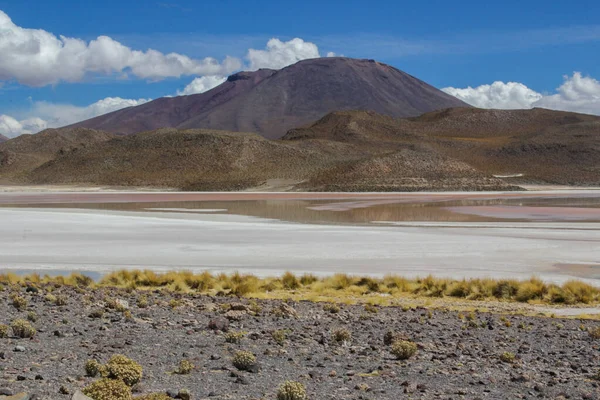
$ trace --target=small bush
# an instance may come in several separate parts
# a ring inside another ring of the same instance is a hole
[[[235,367],[240,370],[248,370],[256,364],[256,357],[251,352],[245,351],[239,351],[235,353],[232,363]]]
[[[149,304],[148,301],[148,299],[146,295],[141,295],[137,300],[137,306],[140,308],[147,308]]]
[[[514,353],[508,352],[503,352],[499,357],[502,362],[511,363],[513,363],[514,362],[516,357]]]
[[[28,304],[28,303],[26,299],[22,297],[17,295],[18,296],[14,296],[12,300],[12,304],[18,311],[22,311],[26,309]]]
[[[318,278],[315,276],[311,274],[305,274],[300,277],[300,282],[303,286],[307,286],[312,284],[318,281]]]
[[[100,373],[102,369],[102,365],[97,361],[93,359],[91,359],[86,362],[85,367],[86,375],[90,377],[95,377]]]
[[[283,285],[285,289],[292,290],[298,289],[300,286],[300,282],[296,276],[290,272],[286,272],[283,276],[281,280]]]
[[[385,345],[388,346],[392,345],[395,341],[400,340],[399,335],[398,333],[392,330],[385,332],[383,339]]]
[[[27,320],[31,322],[36,322],[38,319],[38,315],[34,312],[32,311],[27,314]]]
[[[140,381],[142,377],[142,369],[141,365],[123,355],[118,354],[112,356],[106,365],[107,377],[113,379],[119,379],[129,386],[132,386]]]
[[[9,327],[8,325],[4,324],[0,324],[0,338],[4,338],[8,337]]]
[[[350,341],[352,336],[350,331],[346,329],[339,329],[334,331],[332,335],[332,339],[336,342],[341,343]]]
[[[94,400],[132,400],[131,390],[122,380],[105,379],[107,378],[96,381],[84,388],[83,393]]]
[[[244,332],[233,332],[233,331],[225,334],[225,341],[228,343],[240,343],[246,333]]]
[[[194,370],[195,366],[189,361],[184,359],[180,361],[178,368],[175,372],[180,375],[185,375],[189,374]]]
[[[303,384],[298,382],[290,381],[285,381],[279,388],[277,395],[277,400],[307,400],[306,390]]]
[[[590,328],[588,332],[590,337],[593,339],[600,339],[600,326],[598,326],[594,328]]]
[[[397,340],[392,345],[391,352],[397,359],[401,360],[405,360],[410,358],[416,354],[417,348],[416,344],[410,341],[402,340]]]
[[[272,332],[272,336],[276,343],[277,343],[282,346],[284,345],[287,338],[287,332],[284,330],[277,330]]]
[[[56,303],[57,297],[54,295],[50,293],[49,293],[45,296],[45,300],[50,303],[54,304]]]
[[[55,297],[54,305],[61,306],[67,305],[68,301],[68,300],[67,296],[63,295],[59,295]]]
[[[340,312],[340,308],[337,304],[333,303],[328,303],[323,306],[323,310],[330,313],[338,313]]]
[[[28,321],[22,319],[18,319],[13,321],[11,325],[12,330],[14,335],[21,338],[29,338],[33,337],[36,333],[36,331],[31,325]]]

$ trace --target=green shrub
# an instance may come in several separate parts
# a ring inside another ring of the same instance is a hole
[[[588,332],[591,338],[594,339],[600,339],[600,326],[596,326],[598,327],[590,328]]]
[[[332,335],[332,339],[336,342],[340,343],[344,342],[348,342],[350,341],[352,337],[351,332],[346,329],[341,329],[335,330]]]
[[[61,306],[67,305],[68,301],[68,300],[67,296],[63,295],[59,295],[55,297],[54,305]]]
[[[307,400],[306,390],[303,384],[298,382],[290,381],[285,381],[279,388],[277,395],[277,400]]]
[[[327,312],[334,313],[338,313],[340,312],[340,308],[337,304],[333,303],[328,303],[323,306],[323,310]]]
[[[4,338],[8,337],[9,327],[8,325],[4,324],[0,324],[0,338]]]
[[[178,368],[175,372],[180,375],[185,375],[189,374],[194,370],[195,366],[189,361],[184,359],[180,361]]]
[[[34,312],[32,311],[27,314],[27,320],[31,322],[36,322],[38,319],[38,315]]]
[[[112,356],[106,365],[107,377],[113,379],[119,379],[129,386],[132,386],[140,381],[142,377],[142,369],[141,365],[123,355],[118,354]]]
[[[225,334],[225,341],[228,343],[240,343],[243,338],[246,334],[245,332],[233,332],[233,331]]]
[[[18,319],[13,321],[11,325],[12,330],[14,335],[21,338],[29,338],[33,337],[36,333],[36,331],[31,325],[28,321],[22,319]]]
[[[285,289],[294,290],[299,288],[300,286],[300,282],[296,276],[290,272],[286,272],[283,276],[281,280],[283,285]]]
[[[512,363],[514,362],[516,357],[514,353],[508,352],[503,352],[499,357],[501,361],[508,363]]]
[[[101,371],[103,367],[99,362],[93,359],[91,359],[86,362],[85,367],[86,375],[90,377],[96,377]]]
[[[45,299],[47,302],[55,304],[57,299],[58,298],[54,295],[50,293],[48,293],[45,297]]]
[[[402,340],[397,340],[392,345],[391,352],[397,359],[401,360],[405,360],[410,358],[416,354],[417,348],[416,344],[410,341]]]
[[[284,330],[276,330],[272,332],[272,336],[275,341],[280,345],[283,346],[285,343],[286,338],[287,340],[287,332]]]
[[[235,367],[240,370],[248,370],[256,364],[256,357],[251,352],[245,351],[237,351],[234,356],[232,362]]]
[[[137,300],[137,306],[140,308],[147,308],[149,304],[148,301],[148,299],[146,295],[141,295]]]
[[[93,383],[83,389],[84,394],[94,400],[132,400],[131,390],[123,381],[104,378]]]
[[[17,310],[22,311],[26,309],[28,304],[27,300],[24,298],[20,296],[17,295],[12,298],[12,304]]]

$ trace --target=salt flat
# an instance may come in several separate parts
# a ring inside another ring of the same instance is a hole
[[[289,270],[301,273],[329,274],[337,272],[376,275],[391,273],[409,276],[423,276],[430,274],[459,278],[464,277],[529,278],[534,274],[546,280],[559,282],[578,277],[600,286],[600,273],[596,267],[600,264],[600,223],[508,223],[386,224],[366,226],[324,225],[290,223],[236,215],[133,212],[95,210],[0,208],[0,269],[60,269],[105,271],[123,268],[173,269],[252,272],[261,275],[273,275]],[[582,275],[582,268],[567,268],[571,265],[592,266]]]

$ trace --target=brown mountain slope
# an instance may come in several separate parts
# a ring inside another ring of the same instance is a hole
[[[2,143],[8,140],[9,140],[5,135],[4,137],[1,133],[0,135],[0,143]]]
[[[170,128],[118,138],[73,152],[66,153],[36,169],[29,175],[32,183],[79,183],[112,185],[163,186],[199,190],[235,190],[259,186],[270,179],[295,181],[297,190],[368,190],[379,191],[402,190],[482,190],[511,189],[500,180],[487,177],[466,164],[439,153],[426,143],[426,138],[410,134],[399,136],[392,131],[394,122],[403,123],[372,112],[339,112],[325,117],[315,125],[316,131],[330,124],[340,127],[360,125],[354,120],[358,120],[370,129],[362,131],[364,137],[341,140],[305,137],[297,140],[268,140],[256,134],[203,130],[177,130]]]
[[[250,73],[246,72],[234,75],[219,87],[198,95],[159,99],[143,105],[118,111],[75,124],[79,126],[104,130],[117,133],[132,133],[169,126],[182,129],[201,128],[235,131],[256,132],[268,138],[281,138],[289,129],[314,121],[332,111],[357,109],[368,110],[394,117],[416,116],[426,112],[451,107],[470,107],[465,103],[395,68],[375,61],[344,58],[321,58],[301,61],[279,71],[265,70]]]
[[[30,180],[35,183],[86,183],[116,185],[148,185],[200,190],[235,190],[258,185],[269,178],[301,180],[319,170],[334,163],[335,159],[328,158],[318,151],[300,148],[287,144],[268,140],[256,134],[205,130],[176,130],[172,128],[165,128],[156,131],[121,137],[70,153],[64,154],[38,168],[30,174]]]
[[[178,130],[172,128],[98,141],[86,146],[77,146],[74,150],[57,152],[58,145],[49,146],[53,151],[44,152],[46,158],[54,158],[34,169],[24,169],[25,180],[32,183],[76,183],[122,185],[147,185],[202,190],[235,190],[258,186],[270,179],[295,181],[295,190],[385,191],[440,190],[508,190],[514,188],[514,184],[540,182],[563,184],[600,185],[600,117],[538,109],[509,111],[461,109],[431,113],[415,118],[396,119],[368,111],[342,111],[329,114],[314,123],[291,130],[282,140],[268,140],[256,134],[206,130]],[[498,178],[493,175],[519,175],[511,178]],[[0,145],[1,150],[13,141]],[[39,154],[38,143],[33,150]],[[40,136],[39,143],[47,143]]]
[[[93,145],[97,143],[111,139],[114,135],[104,132],[82,128],[63,128],[59,129],[48,129],[33,135],[22,135],[0,144],[0,181],[20,181],[28,172],[53,159],[60,153],[70,152]]]
[[[464,162],[486,175],[523,175],[506,180],[513,183],[540,182],[579,185],[600,185],[600,117],[588,115],[542,109],[524,110],[485,110],[473,109],[451,109],[425,114],[420,117],[396,120],[375,114],[362,112],[334,113],[311,125],[290,131],[283,139],[289,141],[325,139],[346,142],[362,142],[364,148],[383,147],[391,149],[406,143],[416,143],[427,146],[439,154]]]

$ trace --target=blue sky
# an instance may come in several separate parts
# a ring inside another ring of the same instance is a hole
[[[0,9],[12,22],[0,26],[0,116],[6,116],[4,129],[0,118],[0,131],[13,128],[12,137],[20,131],[17,125],[7,126],[8,117],[18,121],[39,117],[52,126],[64,121],[70,114],[86,117],[104,110],[104,105],[86,111],[78,110],[106,98],[145,100],[180,93],[197,77],[208,76],[213,84],[235,69],[262,66],[278,67],[315,54],[325,56],[330,52],[356,58],[374,58],[406,71],[475,105],[503,108],[517,108],[538,105],[600,114],[600,1],[504,1],[500,2],[468,1],[455,2],[441,1],[312,1],[290,2],[263,0],[247,1],[222,0],[216,1],[69,1],[0,1]],[[206,66],[171,68],[173,59],[162,58],[165,71],[146,71],[148,57],[137,63],[140,72],[131,66],[132,54],[124,63],[114,60],[120,45],[132,52],[153,49],[164,55],[173,52],[199,62],[210,56],[220,62],[218,71],[208,70]],[[23,53],[20,46],[1,44],[7,30],[32,48],[40,41],[32,29],[45,31],[45,37],[55,37],[60,45],[50,43],[44,54],[60,54],[50,64],[42,61],[33,49]],[[61,36],[80,40],[79,52],[62,51]],[[111,39],[102,49],[92,49],[90,42],[105,35]],[[199,81],[185,93],[207,89],[207,81]],[[88,61],[75,65],[70,54],[84,54]],[[248,49],[262,50],[254,64],[248,57]],[[280,39],[281,46],[264,50],[270,38]],[[225,67],[223,61],[227,55],[238,60]],[[287,44],[293,38],[303,39],[301,44]],[[25,134],[35,128],[20,128]],[[27,59],[35,56],[38,64]]]

